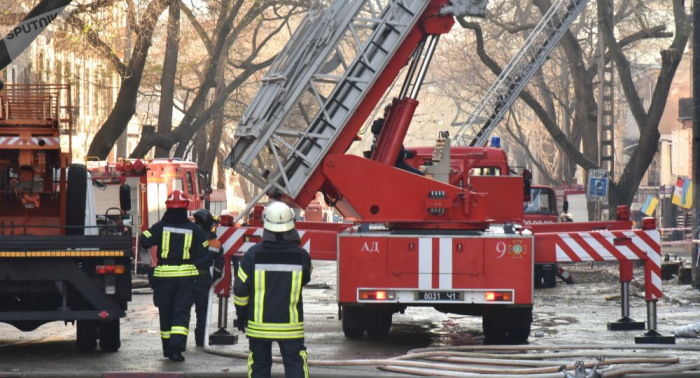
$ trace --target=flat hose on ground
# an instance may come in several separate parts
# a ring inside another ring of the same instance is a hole
[[[421,376],[447,376],[493,378],[563,378],[560,369],[572,370],[576,368],[570,361],[544,361],[543,358],[576,358],[591,357],[591,353],[585,353],[580,350],[677,350],[700,351],[700,345],[633,345],[615,344],[611,345],[589,344],[567,344],[563,345],[540,345],[492,346],[476,345],[448,347],[421,348],[408,351],[405,355],[387,359],[321,360],[308,360],[309,366],[376,366],[383,370]],[[604,378],[622,377],[629,374],[646,374],[650,378],[654,377],[663,378],[669,374],[700,370],[700,363],[659,367],[620,367],[604,369],[602,373]],[[633,352],[610,352],[603,356],[605,360],[598,362],[598,366],[631,364],[678,364],[681,360],[675,356],[643,355]],[[209,347],[209,337],[205,337],[203,350],[207,353],[227,357],[247,359],[248,353],[222,351]],[[484,353],[485,351],[502,352],[548,351],[549,350],[579,350],[574,352],[558,353],[518,354]],[[209,336],[213,288],[209,293],[205,334]],[[527,366],[529,368],[504,371],[504,367]],[[597,362],[585,362],[584,368],[592,368]],[[273,362],[282,363],[281,357],[274,357]],[[413,359],[431,360],[441,362],[413,361]]]

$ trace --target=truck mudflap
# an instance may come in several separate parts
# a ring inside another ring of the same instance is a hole
[[[35,235],[2,235],[0,239],[0,295],[3,305],[0,311],[0,321],[12,324],[23,330],[30,330],[48,321],[99,320],[110,320],[126,317],[126,303],[131,300],[131,265],[132,249],[130,236],[84,235],[39,236]]]

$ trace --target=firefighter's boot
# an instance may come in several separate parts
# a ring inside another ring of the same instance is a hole
[[[168,358],[169,356],[169,347],[170,349],[169,343],[169,339],[161,339],[162,343],[163,355],[164,358]]]
[[[177,346],[173,348],[170,348],[170,352],[168,356],[168,357],[171,361],[178,362],[184,362],[186,358],[182,355],[181,346]]]

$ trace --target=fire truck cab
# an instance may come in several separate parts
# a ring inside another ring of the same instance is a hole
[[[92,175],[92,180],[100,190],[95,191],[95,205],[98,222],[118,229],[121,224],[134,226],[133,242],[135,248],[140,233],[146,230],[159,220],[165,212],[165,200],[171,191],[178,189],[186,193],[190,199],[188,210],[191,213],[206,206],[211,191],[207,174],[202,172],[195,163],[176,159],[126,160],[113,163],[88,159],[88,168]],[[156,262],[154,251],[150,253],[139,253],[137,265],[153,267]],[[129,206],[120,206],[120,199],[127,195],[130,199]]]

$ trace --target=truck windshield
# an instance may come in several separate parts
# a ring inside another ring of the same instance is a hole
[[[547,215],[556,213],[553,194],[550,189],[538,188],[531,188],[531,201],[524,203],[524,214],[543,214]]]

